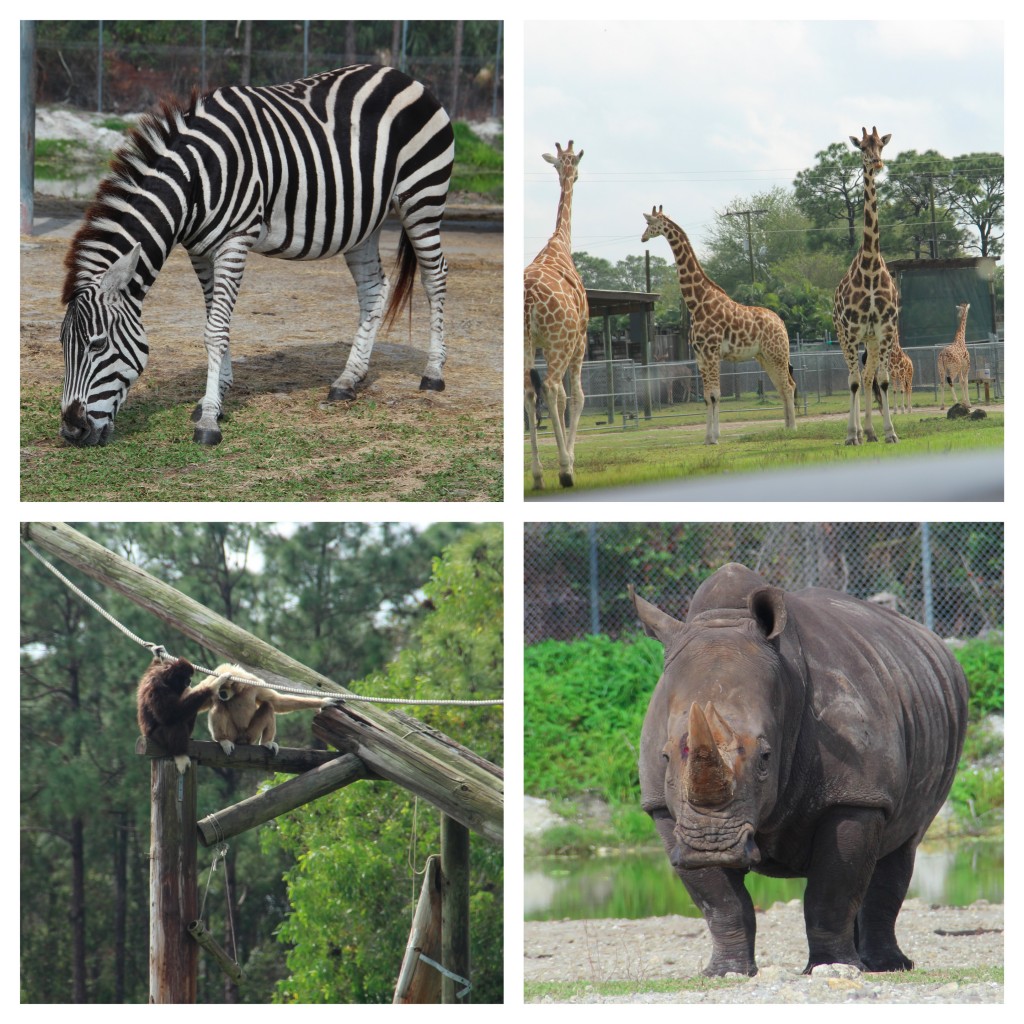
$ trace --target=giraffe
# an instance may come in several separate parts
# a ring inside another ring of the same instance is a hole
[[[534,368],[536,348],[542,349],[547,365],[544,392],[558,451],[560,484],[564,487],[573,487],[575,436],[584,401],[581,373],[586,344],[588,302],[584,285],[574,265],[571,254],[571,216],[572,194],[583,152],[575,153],[571,139],[565,150],[556,142],[557,157],[545,153],[542,158],[555,166],[561,188],[554,232],[548,242],[524,272],[524,392],[532,455],[533,487],[541,490],[544,484],[537,442],[536,417],[539,377]],[[564,423],[567,400],[563,379],[567,370],[570,377],[569,424]]]
[[[789,360],[789,340],[785,325],[774,312],[765,308],[738,304],[705,274],[684,231],[657,207],[643,217],[648,221],[641,242],[663,235],[669,243],[676,263],[682,296],[690,315],[690,339],[703,383],[706,408],[706,446],[719,443],[720,363],[723,358],[732,361],[756,359],[769,376],[783,402],[786,429],[795,429],[795,385]]]
[[[893,338],[893,346],[890,353],[889,366],[890,380],[893,386],[895,397],[895,412],[908,413],[912,411],[912,391],[914,372],[913,362],[900,343],[898,329]]]
[[[957,400],[955,381],[961,383],[962,400],[965,407],[970,408],[968,385],[970,358],[965,339],[966,322],[969,309],[969,302],[956,306],[956,311],[959,319],[958,326],[953,342],[942,350],[938,356],[938,369],[940,380],[940,410],[945,409],[944,398],[945,383],[949,382],[954,405]]]
[[[899,296],[880,251],[875,174],[884,166],[881,155],[892,134],[880,138],[874,126],[870,136],[862,126],[862,139],[850,135],[850,140],[861,152],[864,181],[864,229],[862,246],[835,291],[833,313],[837,334],[849,370],[850,406],[846,445],[878,441],[871,423],[872,403],[869,396],[865,398],[863,432],[860,426],[860,393],[862,380],[858,348],[863,343],[866,352],[863,380],[873,382],[877,378],[881,393],[882,414],[886,443],[895,443],[899,440],[891,420],[888,398],[890,352],[898,328]]]
[[[901,347],[898,330],[894,336],[888,364],[890,381],[894,392],[895,402],[892,412],[912,412],[912,385],[914,373],[914,366],[909,356]],[[872,383],[873,392],[880,411],[882,399],[877,377]],[[862,368],[866,361],[867,351],[861,353]]]

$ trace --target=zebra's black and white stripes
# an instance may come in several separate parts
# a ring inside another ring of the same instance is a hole
[[[69,250],[63,300],[68,306],[61,332],[65,363],[61,436],[78,446],[105,443],[128,389],[147,364],[148,344],[141,320],[141,303],[175,243],[185,246],[203,289],[207,316],[205,341],[208,357],[206,392],[193,413],[195,440],[213,445],[222,439],[218,422],[223,398],[232,381],[228,328],[247,257],[253,251],[288,259],[319,259],[343,253],[357,286],[361,319],[345,369],[330,387],[329,400],[352,399],[368,368],[371,351],[382,321],[390,321],[408,300],[418,266],[430,309],[429,353],[420,389],[443,390],[446,262],[440,244],[440,222],[446,205],[455,141],[447,114],[421,84],[392,68],[360,64],[279,86],[225,88],[191,100],[186,107],[166,103],[138,125],[126,149],[119,153]],[[396,281],[390,287],[379,257],[379,234],[390,206],[402,225]]]

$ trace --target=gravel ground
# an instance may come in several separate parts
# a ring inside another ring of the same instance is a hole
[[[708,991],[601,995],[588,985],[594,982],[622,981],[639,985],[659,979],[685,979],[697,976],[712,947],[704,921],[676,916],[630,920],[527,922],[524,929],[525,982],[583,982],[582,991],[567,1002],[647,1003],[664,1002],[808,1003],[835,1002],[902,1003],[1003,1003],[1003,984],[933,984],[895,983],[886,974],[863,974],[844,965],[817,968],[813,976],[801,975],[808,955],[800,900],[776,904],[758,916],[756,950],[760,974],[737,985]],[[1003,965],[1003,906],[982,901],[963,908],[932,906],[919,900],[907,900],[897,922],[897,937],[904,952],[924,971]],[[563,1001],[541,996],[536,1002]]]

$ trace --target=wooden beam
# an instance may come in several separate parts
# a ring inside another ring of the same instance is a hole
[[[224,810],[209,815],[198,822],[199,837],[204,846],[208,847],[254,827],[311,801],[366,777],[370,773],[359,758],[351,754],[335,755],[334,759],[282,783],[274,788],[254,795]]]
[[[379,777],[395,782],[432,803],[443,812],[490,841],[499,844],[503,841],[503,795],[496,785],[487,786],[465,771],[464,766],[452,752],[444,761],[438,756],[419,749],[381,729],[378,722],[364,716],[362,706],[357,710],[347,704],[324,708],[313,720],[313,731],[317,737],[349,753],[355,754]]]
[[[219,744],[212,741],[190,740],[188,752],[193,762],[204,767],[260,771],[266,773],[282,773],[299,774],[336,760],[339,756],[337,751],[306,748],[281,747],[276,755],[262,745],[237,745],[232,755],[225,754]],[[157,758],[166,756],[164,750],[150,738],[140,736],[136,741],[135,751],[137,755]]]
[[[23,537],[121,593],[197,643],[214,651],[221,660],[235,662],[263,677],[270,686],[299,682],[322,692],[345,695],[349,691],[297,661],[63,523],[23,523]],[[342,718],[358,721],[363,739],[356,744],[360,749],[343,751],[357,753],[372,771],[378,771],[377,764],[365,756],[360,743],[368,739],[381,745],[382,755],[376,759],[388,769],[378,773],[433,801],[441,810],[493,842],[503,841],[503,797],[500,785],[475,778],[465,758],[454,751],[427,754],[405,738],[410,729],[374,704],[359,702],[359,712],[346,711]],[[429,768],[427,783],[419,779],[422,769]],[[165,637],[149,637],[152,642],[165,642]]]

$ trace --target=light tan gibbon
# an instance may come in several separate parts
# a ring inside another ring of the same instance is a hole
[[[330,697],[305,697],[279,694],[262,680],[236,665],[223,664],[200,685],[214,687],[209,712],[209,727],[213,739],[219,743],[226,754],[232,754],[236,744],[261,744],[267,747],[276,755],[280,746],[275,742],[276,728],[276,715],[306,708],[318,709],[332,702]],[[234,682],[228,675],[252,679],[257,685]]]

